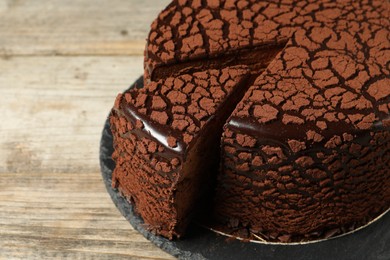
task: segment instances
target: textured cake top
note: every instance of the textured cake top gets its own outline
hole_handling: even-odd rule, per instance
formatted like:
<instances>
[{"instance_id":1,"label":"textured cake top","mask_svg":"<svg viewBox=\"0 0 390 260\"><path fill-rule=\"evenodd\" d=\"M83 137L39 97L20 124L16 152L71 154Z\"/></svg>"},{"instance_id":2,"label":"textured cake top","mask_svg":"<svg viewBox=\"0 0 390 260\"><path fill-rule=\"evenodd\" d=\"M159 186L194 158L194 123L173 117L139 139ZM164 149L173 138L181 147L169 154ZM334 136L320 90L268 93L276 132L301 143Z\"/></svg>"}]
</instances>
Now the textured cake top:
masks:
<instances>
[{"instance_id":1,"label":"textured cake top","mask_svg":"<svg viewBox=\"0 0 390 260\"><path fill-rule=\"evenodd\" d=\"M334 9L323 12L314 12L311 18L313 25L307 28L296 30L285 48L275 59L249 90L233 114L230 124L243 126L242 118L250 118L260 124L265 125L261 131L266 130L269 123L277 121L277 127L285 129L284 134L287 138L306 139L313 142L319 142L345 132L364 130L374 127L382 128L389 127L390 91L390 38L389 5L387 0L380 5L352 3L345 5L331 3Z\"/></svg>"},{"instance_id":2,"label":"textured cake top","mask_svg":"<svg viewBox=\"0 0 390 260\"><path fill-rule=\"evenodd\" d=\"M156 67L166 64L204 57L213 57L231 51L270 42L274 43L290 36L294 25L304 26L310 20L303 16L310 16L310 12L319 8L303 1L295 6L291 0L287 1L227 0L228 1L212 0L203 1L199 0L178 0L172 2L159 16L153 23L148 39L148 44L146 54L146 68L152 70Z\"/></svg>"},{"instance_id":3,"label":"textured cake top","mask_svg":"<svg viewBox=\"0 0 390 260\"><path fill-rule=\"evenodd\" d=\"M309 140L320 141L341 129L351 128L361 130L370 128L374 125L381 127L389 125L390 93L389 63L390 59L390 24L389 20L390 6L389 1L302 1L280 0L271 1L231 0L222 1L214 0L200 1L178 0L171 3L159 16L152 26L148 41L146 63L146 68L150 70L163 65L202 58L223 56L227 53L264 44L275 43L288 39L285 49L281 51L266 71L257 79L235 111L232 124L239 125L238 118L248 117L261 124L277 121L291 129L288 133L300 138L303 133ZM305 131L292 131L305 124Z\"/></svg>"},{"instance_id":4,"label":"textured cake top","mask_svg":"<svg viewBox=\"0 0 390 260\"><path fill-rule=\"evenodd\" d=\"M147 84L144 88L131 90L124 95L126 103L126 110L133 118L137 120L136 127L143 128L151 133L163 145L177 151L183 150L184 146L189 144L207 122L215 115L221 104L234 88L248 74L248 69L244 66L236 66L218 70L209 70L195 73L191 75L185 74L175 78L171 77Z\"/></svg>"}]
</instances>

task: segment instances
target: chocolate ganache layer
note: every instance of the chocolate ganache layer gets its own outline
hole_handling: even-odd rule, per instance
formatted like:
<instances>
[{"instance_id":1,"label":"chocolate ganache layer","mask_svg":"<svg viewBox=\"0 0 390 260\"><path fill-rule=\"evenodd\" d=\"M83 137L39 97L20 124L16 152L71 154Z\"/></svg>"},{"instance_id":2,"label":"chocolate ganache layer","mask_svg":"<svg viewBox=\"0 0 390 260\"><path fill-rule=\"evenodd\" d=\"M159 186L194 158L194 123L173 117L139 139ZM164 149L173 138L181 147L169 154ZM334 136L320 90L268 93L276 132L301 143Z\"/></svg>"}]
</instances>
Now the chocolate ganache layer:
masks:
<instances>
[{"instance_id":1,"label":"chocolate ganache layer","mask_svg":"<svg viewBox=\"0 0 390 260\"><path fill-rule=\"evenodd\" d=\"M203 205L202 197L214 197L214 215L218 221L231 230L246 230L249 238L283 242L302 241L333 236L364 225L390 207L390 42L389 21L390 5L389 1L364 1L224 0L175 0L162 11L152 25L145 52L145 88L132 90L118 96L110 120L114 138L116 168L113 175L113 183L135 206L147 225L158 234L171 238L182 236L196 208Z\"/></svg>"}]
</instances>

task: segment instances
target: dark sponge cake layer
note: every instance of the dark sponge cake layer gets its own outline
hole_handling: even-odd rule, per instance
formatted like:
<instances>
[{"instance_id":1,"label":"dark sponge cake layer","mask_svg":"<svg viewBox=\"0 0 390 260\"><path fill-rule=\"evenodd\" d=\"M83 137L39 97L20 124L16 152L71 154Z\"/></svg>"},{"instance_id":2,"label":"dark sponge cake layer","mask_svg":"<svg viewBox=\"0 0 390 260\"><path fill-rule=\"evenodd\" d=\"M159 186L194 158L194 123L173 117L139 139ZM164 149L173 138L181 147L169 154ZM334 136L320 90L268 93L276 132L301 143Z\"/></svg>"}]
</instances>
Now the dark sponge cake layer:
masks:
<instances>
[{"instance_id":1,"label":"dark sponge cake layer","mask_svg":"<svg viewBox=\"0 0 390 260\"><path fill-rule=\"evenodd\" d=\"M183 234L198 199L208 189L218 167L219 159L219 142L222 131L222 126L233 109L244 93L242 86L248 77L248 69L243 66L226 68L222 70L210 70L153 82L140 89L133 89L118 97L110 119L114 140L115 151L113 157L116 162L116 167L113 173L113 186L118 188L135 206L137 211L148 225L151 230L168 238L179 237Z\"/></svg>"},{"instance_id":2,"label":"dark sponge cake layer","mask_svg":"<svg viewBox=\"0 0 390 260\"><path fill-rule=\"evenodd\" d=\"M234 226L246 227L267 240L286 241L317 238L344 232L347 227L353 229L366 223L390 207L390 160L389 141L390 76L388 64L390 59L389 27L388 3L375 2L375 6L365 3L348 5L344 2L321 3L322 11L315 12L311 17L313 26L296 30L285 48L255 81L235 110L226 125L223 137L223 167L218 180L216 213L221 220ZM338 13L337 17L330 12Z\"/></svg>"}]
</instances>

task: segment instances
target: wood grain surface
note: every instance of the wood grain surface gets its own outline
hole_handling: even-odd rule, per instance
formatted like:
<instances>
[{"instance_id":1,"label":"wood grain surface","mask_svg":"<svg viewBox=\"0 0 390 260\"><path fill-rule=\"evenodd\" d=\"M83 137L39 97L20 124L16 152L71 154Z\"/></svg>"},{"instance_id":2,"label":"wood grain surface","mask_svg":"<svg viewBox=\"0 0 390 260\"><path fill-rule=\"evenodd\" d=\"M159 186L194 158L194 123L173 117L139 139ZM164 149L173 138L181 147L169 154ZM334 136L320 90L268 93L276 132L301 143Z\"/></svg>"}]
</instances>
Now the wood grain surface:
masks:
<instances>
[{"instance_id":1,"label":"wood grain surface","mask_svg":"<svg viewBox=\"0 0 390 260\"><path fill-rule=\"evenodd\" d=\"M167 4L170 0L97 0L72 0L68 1L54 0L29 1L24 0L0 0L0 209L0 259L166 259L174 259L139 235L121 215L114 205L105 189L100 173L98 155L100 137L104 122L117 94L126 88L142 74L143 49L150 24L159 11Z\"/></svg>"},{"instance_id":2,"label":"wood grain surface","mask_svg":"<svg viewBox=\"0 0 390 260\"><path fill-rule=\"evenodd\" d=\"M142 55L144 49L146 37L151 23L158 13L162 9L168 4L169 0L79 0L42 0L38 1L18 0L0 0L0 55L6 56L19 55L65 55L69 56L80 55L120 55Z\"/></svg>"}]
</instances>

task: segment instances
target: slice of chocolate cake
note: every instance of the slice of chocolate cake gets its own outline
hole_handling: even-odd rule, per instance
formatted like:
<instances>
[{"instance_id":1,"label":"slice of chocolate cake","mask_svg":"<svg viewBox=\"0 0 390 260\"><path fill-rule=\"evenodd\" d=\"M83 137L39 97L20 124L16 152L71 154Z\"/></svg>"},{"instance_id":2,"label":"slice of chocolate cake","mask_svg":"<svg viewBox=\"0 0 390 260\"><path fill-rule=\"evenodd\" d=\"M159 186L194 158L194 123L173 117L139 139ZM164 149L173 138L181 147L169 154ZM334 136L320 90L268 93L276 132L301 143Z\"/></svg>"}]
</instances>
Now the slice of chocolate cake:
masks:
<instances>
[{"instance_id":1,"label":"slice of chocolate cake","mask_svg":"<svg viewBox=\"0 0 390 260\"><path fill-rule=\"evenodd\" d=\"M175 78L171 77L157 82L152 82L141 89L133 89L118 97L110 119L114 140L115 151L113 157L116 162L116 167L113 173L113 186L118 187L124 196L135 205L137 211L152 230L168 238L179 237L183 234L199 197L207 191L215 178L219 162L219 148L222 126L244 93L241 85L247 85L248 69L243 66L225 68L221 70L209 70L192 74L181 75Z\"/></svg>"},{"instance_id":2,"label":"slice of chocolate cake","mask_svg":"<svg viewBox=\"0 0 390 260\"><path fill-rule=\"evenodd\" d=\"M329 11L326 2L320 5L324 10L311 15L314 26L297 30L285 48L255 82L233 113L225 127L222 144L223 169L219 176L215 211L220 220L235 228L243 227L266 240L286 242L308 240L340 234L366 224L390 208L390 134L389 130L390 86L389 63L390 59L389 4L384 2L375 6L354 3L348 6L331 1Z\"/></svg>"}]
</instances>

